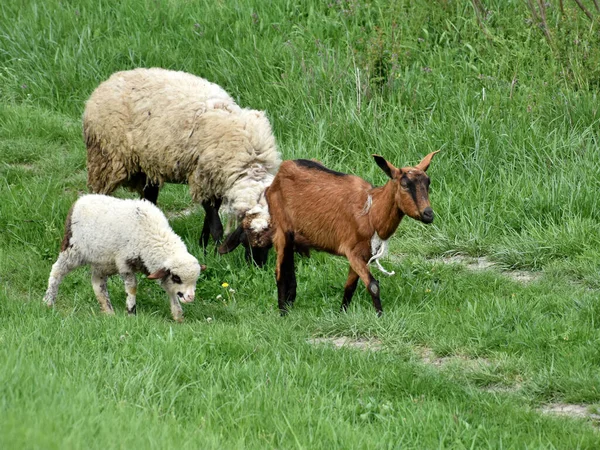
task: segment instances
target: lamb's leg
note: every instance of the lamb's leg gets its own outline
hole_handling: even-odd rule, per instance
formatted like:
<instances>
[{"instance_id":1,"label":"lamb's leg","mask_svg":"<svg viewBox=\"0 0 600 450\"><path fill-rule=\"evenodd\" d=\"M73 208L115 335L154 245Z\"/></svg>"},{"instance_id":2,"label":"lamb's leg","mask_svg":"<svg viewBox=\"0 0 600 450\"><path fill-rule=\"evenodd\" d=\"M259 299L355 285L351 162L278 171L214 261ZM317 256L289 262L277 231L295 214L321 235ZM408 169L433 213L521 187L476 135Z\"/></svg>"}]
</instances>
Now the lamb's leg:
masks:
<instances>
[{"instance_id":1,"label":"lamb's leg","mask_svg":"<svg viewBox=\"0 0 600 450\"><path fill-rule=\"evenodd\" d=\"M92 267L92 285L96 296L103 312L110 315L114 314L114 310L110 301L108 292L107 287L107 280L108 276L103 272L96 268Z\"/></svg>"},{"instance_id":2,"label":"lamb's leg","mask_svg":"<svg viewBox=\"0 0 600 450\"><path fill-rule=\"evenodd\" d=\"M183 322L183 313L181 305L177 297L178 296L170 296L171 311L172 315L172 316L175 321L180 323Z\"/></svg>"},{"instance_id":3,"label":"lamb's leg","mask_svg":"<svg viewBox=\"0 0 600 450\"><path fill-rule=\"evenodd\" d=\"M379 283L372 275L367 265L367 263L361 255L354 252L346 255L350 263L352 269L356 272L367 288L372 298L373 304L376 310L378 316L381 316L383 312L381 304L380 295Z\"/></svg>"},{"instance_id":4,"label":"lamb's leg","mask_svg":"<svg viewBox=\"0 0 600 450\"><path fill-rule=\"evenodd\" d=\"M216 244L220 243L223 237L223 227L218 212L222 202L222 198L214 198L212 202L210 200L201 202L206 214L200 239L200 245L206 249L209 239L211 235Z\"/></svg>"},{"instance_id":5,"label":"lamb's leg","mask_svg":"<svg viewBox=\"0 0 600 450\"><path fill-rule=\"evenodd\" d=\"M341 307L341 311L346 311L352 299L356 289L359 278L358 274L354 270L350 265L348 277L345 285L343 301Z\"/></svg>"},{"instance_id":6,"label":"lamb's leg","mask_svg":"<svg viewBox=\"0 0 600 450\"><path fill-rule=\"evenodd\" d=\"M127 295L126 305L128 314L132 315L136 315L136 299L137 285L137 281L135 273L130 272L120 273L124 282L125 288Z\"/></svg>"},{"instance_id":7,"label":"lamb's leg","mask_svg":"<svg viewBox=\"0 0 600 450\"><path fill-rule=\"evenodd\" d=\"M295 274L294 257L294 236L293 232L286 232L284 236L283 233L276 233L274 240L274 244L277 251L276 276L278 291L278 304L281 315L287 314L289 307L293 305L296 297L296 288L297 286Z\"/></svg>"},{"instance_id":8,"label":"lamb's leg","mask_svg":"<svg viewBox=\"0 0 600 450\"><path fill-rule=\"evenodd\" d=\"M51 271L48 282L48 287L43 299L48 307L52 307L55 303L55 299L57 295L59 286L63 278L70 272L81 265L78 261L76 261L70 248L60 253L58 259L53 265Z\"/></svg>"}]
</instances>

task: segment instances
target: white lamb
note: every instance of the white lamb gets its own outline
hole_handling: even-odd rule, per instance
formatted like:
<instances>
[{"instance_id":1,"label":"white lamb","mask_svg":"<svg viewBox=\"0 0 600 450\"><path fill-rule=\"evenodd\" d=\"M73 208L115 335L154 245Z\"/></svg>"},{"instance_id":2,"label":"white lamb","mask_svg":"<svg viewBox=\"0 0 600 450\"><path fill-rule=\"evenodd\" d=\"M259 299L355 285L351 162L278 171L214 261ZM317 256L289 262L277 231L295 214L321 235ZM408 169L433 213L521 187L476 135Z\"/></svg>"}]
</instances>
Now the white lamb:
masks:
<instances>
[{"instance_id":1,"label":"white lamb","mask_svg":"<svg viewBox=\"0 0 600 450\"><path fill-rule=\"evenodd\" d=\"M174 233L163 213L153 204L145 200L125 200L102 195L91 194L80 197L72 207L67 217L64 237L59 256L52 268L44 300L49 307L54 305L59 285L64 277L75 268L87 264L91 265L93 289L103 311L108 314L115 314L107 290L107 277L117 273L123 278L127 295L126 305L129 314L136 314L137 272L141 272L158 281L170 298L171 310L174 320L182 322L183 314L180 302L189 303L194 300L196 282L200 273L206 267L200 265L195 257L189 254L181 238Z\"/></svg>"},{"instance_id":2,"label":"white lamb","mask_svg":"<svg viewBox=\"0 0 600 450\"><path fill-rule=\"evenodd\" d=\"M269 216L264 191L271 183L281 161L269 121L264 112L239 107L221 87L194 75L157 68L140 68L116 73L98 86L87 101L83 117L83 129L87 152L88 185L93 193L110 194L121 186L137 191L142 197L156 204L160 188L165 182L188 184L193 200L202 204L207 213L200 242L206 247L210 235L219 242L224 234L217 210L223 201L227 213L241 222L251 247L260 249L271 244L266 235L269 231Z\"/></svg>"}]
</instances>

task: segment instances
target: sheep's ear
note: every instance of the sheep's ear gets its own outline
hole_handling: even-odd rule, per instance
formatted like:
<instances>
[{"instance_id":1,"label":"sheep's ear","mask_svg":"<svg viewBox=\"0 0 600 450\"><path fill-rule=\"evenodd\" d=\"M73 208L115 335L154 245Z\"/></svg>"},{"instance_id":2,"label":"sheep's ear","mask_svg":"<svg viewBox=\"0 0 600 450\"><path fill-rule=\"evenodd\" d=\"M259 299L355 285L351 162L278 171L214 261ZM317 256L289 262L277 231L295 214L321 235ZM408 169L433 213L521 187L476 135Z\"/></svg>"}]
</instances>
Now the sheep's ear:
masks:
<instances>
[{"instance_id":1,"label":"sheep's ear","mask_svg":"<svg viewBox=\"0 0 600 450\"><path fill-rule=\"evenodd\" d=\"M397 169L381 156L377 155L372 155L375 161L380 168L385 172L388 177L392 179L394 178L394 173L399 169Z\"/></svg>"},{"instance_id":2,"label":"sheep's ear","mask_svg":"<svg viewBox=\"0 0 600 450\"><path fill-rule=\"evenodd\" d=\"M434 155L440 151L440 150L429 153L425 158L424 156L423 160L416 166L415 167L423 171L427 171L427 170Z\"/></svg>"},{"instance_id":3,"label":"sheep's ear","mask_svg":"<svg viewBox=\"0 0 600 450\"><path fill-rule=\"evenodd\" d=\"M147 276L148 279L161 279L168 276L170 272L167 268L162 268Z\"/></svg>"},{"instance_id":4,"label":"sheep's ear","mask_svg":"<svg viewBox=\"0 0 600 450\"><path fill-rule=\"evenodd\" d=\"M230 252L234 250L246 239L246 235L241 224L236 230L232 232L218 248L218 253L222 255Z\"/></svg>"}]
</instances>

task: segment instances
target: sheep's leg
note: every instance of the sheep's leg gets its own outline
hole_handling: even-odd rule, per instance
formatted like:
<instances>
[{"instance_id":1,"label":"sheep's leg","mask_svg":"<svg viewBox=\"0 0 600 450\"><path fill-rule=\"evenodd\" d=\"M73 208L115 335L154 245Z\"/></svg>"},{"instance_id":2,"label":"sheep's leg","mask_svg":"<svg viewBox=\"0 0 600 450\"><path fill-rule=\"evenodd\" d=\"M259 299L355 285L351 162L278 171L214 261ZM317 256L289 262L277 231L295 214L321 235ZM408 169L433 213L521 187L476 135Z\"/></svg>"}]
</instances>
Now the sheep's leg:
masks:
<instances>
[{"instance_id":1,"label":"sheep's leg","mask_svg":"<svg viewBox=\"0 0 600 450\"><path fill-rule=\"evenodd\" d=\"M112 305L110 301L109 294L107 288L107 280L108 276L103 272L96 268L92 267L92 284L95 294L103 312L107 314L114 314L114 310Z\"/></svg>"},{"instance_id":2,"label":"sheep's leg","mask_svg":"<svg viewBox=\"0 0 600 450\"><path fill-rule=\"evenodd\" d=\"M223 227L218 212L222 202L222 198L213 198L214 202L208 201L203 201L202 205L205 211L205 218L200 238L200 245L206 249L210 235L216 243L220 243L223 237Z\"/></svg>"},{"instance_id":3,"label":"sheep's leg","mask_svg":"<svg viewBox=\"0 0 600 450\"><path fill-rule=\"evenodd\" d=\"M175 321L180 323L183 322L183 313L181 305L177 297L178 296L170 296L171 311L172 315L172 316Z\"/></svg>"},{"instance_id":4,"label":"sheep's leg","mask_svg":"<svg viewBox=\"0 0 600 450\"><path fill-rule=\"evenodd\" d=\"M350 267L348 277L345 285L343 301L341 307L341 311L346 311L352 299L356 289L358 283L359 277L352 267Z\"/></svg>"},{"instance_id":5,"label":"sheep's leg","mask_svg":"<svg viewBox=\"0 0 600 450\"><path fill-rule=\"evenodd\" d=\"M70 272L82 264L78 261L74 260L71 249L67 249L67 250L60 252L58 259L53 265L51 271L48 282L48 287L43 299L47 306L51 307L54 305L60 283L65 276Z\"/></svg>"},{"instance_id":6,"label":"sheep's leg","mask_svg":"<svg viewBox=\"0 0 600 450\"><path fill-rule=\"evenodd\" d=\"M277 251L276 276L278 291L278 304L281 315L287 314L289 307L293 305L296 297L296 282L294 260L294 236L293 232L286 232L284 236L282 233L276 233L277 241L273 240Z\"/></svg>"},{"instance_id":7,"label":"sheep's leg","mask_svg":"<svg viewBox=\"0 0 600 450\"><path fill-rule=\"evenodd\" d=\"M126 305L128 314L132 315L136 315L136 301L137 285L137 281L135 273L129 272L121 273L121 276L124 282L125 288L127 295Z\"/></svg>"},{"instance_id":8,"label":"sheep's leg","mask_svg":"<svg viewBox=\"0 0 600 450\"><path fill-rule=\"evenodd\" d=\"M372 298L373 304L376 310L378 316L381 316L383 312L381 304L379 283L372 275L364 258L354 253L350 253L347 257L350 263L352 269L356 272L367 288Z\"/></svg>"},{"instance_id":9,"label":"sheep's leg","mask_svg":"<svg viewBox=\"0 0 600 450\"><path fill-rule=\"evenodd\" d=\"M142 198L147 200L151 202L156 205L159 193L159 189L160 189L159 185L154 184L147 180L143 188L142 194Z\"/></svg>"}]
</instances>

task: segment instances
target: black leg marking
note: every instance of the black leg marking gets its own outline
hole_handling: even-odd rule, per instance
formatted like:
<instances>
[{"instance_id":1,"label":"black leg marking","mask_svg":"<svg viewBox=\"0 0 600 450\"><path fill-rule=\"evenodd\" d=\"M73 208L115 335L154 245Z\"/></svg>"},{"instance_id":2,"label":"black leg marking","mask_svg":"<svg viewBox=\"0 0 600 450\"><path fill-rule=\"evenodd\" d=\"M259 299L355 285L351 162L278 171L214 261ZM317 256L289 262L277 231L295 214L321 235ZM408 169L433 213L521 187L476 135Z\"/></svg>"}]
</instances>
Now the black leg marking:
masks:
<instances>
[{"instance_id":1,"label":"black leg marking","mask_svg":"<svg viewBox=\"0 0 600 450\"><path fill-rule=\"evenodd\" d=\"M202 231L200 238L200 245L206 249L209 239L211 235L216 244L220 243L223 237L223 229L218 212L223 199L217 198L215 199L202 202L202 205L206 213Z\"/></svg>"},{"instance_id":2,"label":"black leg marking","mask_svg":"<svg viewBox=\"0 0 600 450\"><path fill-rule=\"evenodd\" d=\"M279 269L279 280L277 280L278 290L278 303L281 315L287 314L288 308L292 306L296 297L296 282L294 260L294 237L293 233L289 232L286 235L283 260Z\"/></svg>"},{"instance_id":3,"label":"black leg marking","mask_svg":"<svg viewBox=\"0 0 600 450\"><path fill-rule=\"evenodd\" d=\"M128 307L127 311L129 315L136 315L136 305L134 305L130 310Z\"/></svg>"},{"instance_id":4,"label":"black leg marking","mask_svg":"<svg viewBox=\"0 0 600 450\"><path fill-rule=\"evenodd\" d=\"M371 295L373 302L375 308L378 316L382 316L383 312L381 304L379 283L369 272L369 281L368 290Z\"/></svg>"},{"instance_id":5,"label":"black leg marking","mask_svg":"<svg viewBox=\"0 0 600 450\"><path fill-rule=\"evenodd\" d=\"M353 282L350 274L344 290L343 301L341 307L341 311L346 311L352 299L358 284L359 277L355 273L354 277L355 277Z\"/></svg>"}]
</instances>

